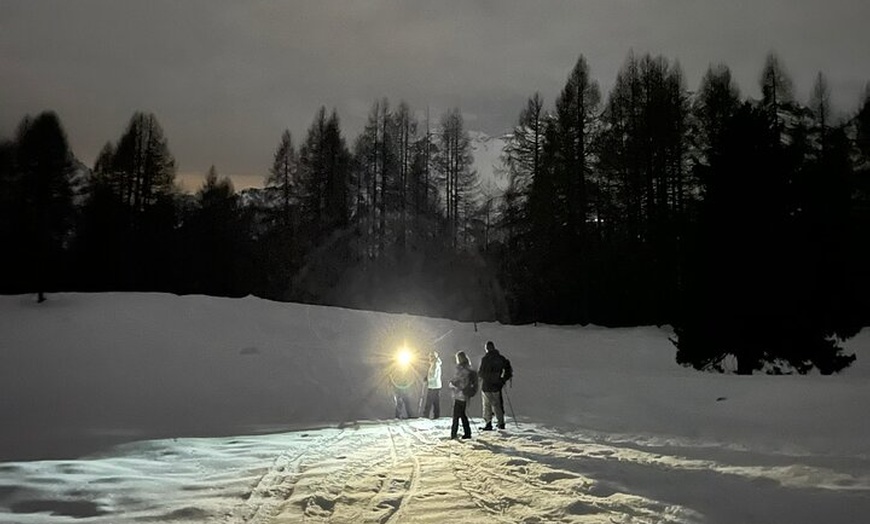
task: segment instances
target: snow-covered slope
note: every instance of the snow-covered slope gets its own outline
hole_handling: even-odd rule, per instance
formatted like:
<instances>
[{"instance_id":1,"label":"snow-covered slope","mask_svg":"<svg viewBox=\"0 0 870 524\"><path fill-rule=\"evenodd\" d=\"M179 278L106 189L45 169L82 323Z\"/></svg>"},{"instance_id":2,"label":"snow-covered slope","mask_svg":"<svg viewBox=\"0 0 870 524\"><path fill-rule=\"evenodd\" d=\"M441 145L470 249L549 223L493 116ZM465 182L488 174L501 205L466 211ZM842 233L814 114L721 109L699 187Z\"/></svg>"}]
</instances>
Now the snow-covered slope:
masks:
<instances>
[{"instance_id":1,"label":"snow-covered slope","mask_svg":"<svg viewBox=\"0 0 870 524\"><path fill-rule=\"evenodd\" d=\"M841 376L740 377L702 374L676 366L668 329L477 325L444 320L265 301L154 294L55 294L41 306L25 295L0 298L0 523L122 522L585 522L624 523L683 522L860 523L870 512L870 365L870 337L865 331L847 344L859 360ZM508 393L509 430L493 434L476 431L470 442L449 441L449 418L395 420L385 373L398 346L440 350L449 379L453 352L463 349L478 363L486 340L493 340L512 361L516 377ZM478 399L469 406L474 426L481 424ZM450 413L447 391L442 394L442 413Z\"/></svg>"}]
</instances>

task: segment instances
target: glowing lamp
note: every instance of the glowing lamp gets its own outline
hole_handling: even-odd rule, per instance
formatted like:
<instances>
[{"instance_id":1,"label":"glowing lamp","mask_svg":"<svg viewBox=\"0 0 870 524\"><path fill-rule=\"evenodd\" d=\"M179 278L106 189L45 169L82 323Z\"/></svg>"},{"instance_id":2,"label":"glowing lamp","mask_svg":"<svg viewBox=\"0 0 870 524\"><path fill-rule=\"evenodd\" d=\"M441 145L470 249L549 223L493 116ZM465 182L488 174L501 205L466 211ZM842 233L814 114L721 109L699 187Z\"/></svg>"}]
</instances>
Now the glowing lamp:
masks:
<instances>
[{"instance_id":1,"label":"glowing lamp","mask_svg":"<svg viewBox=\"0 0 870 524\"><path fill-rule=\"evenodd\" d=\"M406 367L412 363L413 359L413 355L408 349L403 347L398 352L396 356L397 363L402 367Z\"/></svg>"}]
</instances>

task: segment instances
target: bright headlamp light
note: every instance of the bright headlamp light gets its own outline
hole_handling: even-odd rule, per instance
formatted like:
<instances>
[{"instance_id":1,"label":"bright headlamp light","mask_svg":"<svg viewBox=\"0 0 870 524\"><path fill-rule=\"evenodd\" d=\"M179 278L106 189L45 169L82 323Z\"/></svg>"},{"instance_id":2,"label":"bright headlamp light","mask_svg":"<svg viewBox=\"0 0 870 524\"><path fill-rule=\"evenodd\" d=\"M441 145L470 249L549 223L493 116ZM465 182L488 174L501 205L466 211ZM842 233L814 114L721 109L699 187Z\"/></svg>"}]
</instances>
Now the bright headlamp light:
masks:
<instances>
[{"instance_id":1,"label":"bright headlamp light","mask_svg":"<svg viewBox=\"0 0 870 524\"><path fill-rule=\"evenodd\" d=\"M401 347L398 351L396 355L396 361L398 365L402 367L406 367L410 365L413 361L413 353L405 347Z\"/></svg>"}]
</instances>

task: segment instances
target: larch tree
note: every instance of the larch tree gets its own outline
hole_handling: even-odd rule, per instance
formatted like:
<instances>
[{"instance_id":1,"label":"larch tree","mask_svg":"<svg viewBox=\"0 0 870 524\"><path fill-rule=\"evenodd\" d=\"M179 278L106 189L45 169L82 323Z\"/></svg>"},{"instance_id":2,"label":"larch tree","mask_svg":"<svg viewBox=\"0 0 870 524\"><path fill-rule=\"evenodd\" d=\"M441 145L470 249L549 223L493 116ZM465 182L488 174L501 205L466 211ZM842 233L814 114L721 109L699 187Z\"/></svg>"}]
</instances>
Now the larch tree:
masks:
<instances>
[{"instance_id":1,"label":"larch tree","mask_svg":"<svg viewBox=\"0 0 870 524\"><path fill-rule=\"evenodd\" d=\"M556 101L555 128L554 135L556 139L553 170L562 198L564 216L568 231L565 240L567 244L565 273L571 275L569 286L576 298L570 302L577 313L572 315L581 323L588 323L590 318L589 303L592 246L588 223L590 216L590 192L594 154L594 134L599 120L600 92L597 84L589 75L589 68L582 54L578 59Z\"/></svg>"},{"instance_id":2,"label":"larch tree","mask_svg":"<svg viewBox=\"0 0 870 524\"><path fill-rule=\"evenodd\" d=\"M286 129L282 134L279 144L275 152L269 174L265 182L265 186L270 202L276 205L278 212L277 226L285 230L293 229L293 212L298 201L299 167L299 161L290 131Z\"/></svg>"},{"instance_id":3,"label":"larch tree","mask_svg":"<svg viewBox=\"0 0 870 524\"><path fill-rule=\"evenodd\" d=\"M19 128L16 144L15 165L18 176L23 214L21 224L27 233L22 254L28 265L22 266L33 273L25 277L38 293L38 301L43 303L47 289L58 282L62 253L71 231L73 214L72 195L69 178L72 158L65 133L58 117L54 112L43 112L32 120L26 119Z\"/></svg>"},{"instance_id":4,"label":"larch tree","mask_svg":"<svg viewBox=\"0 0 870 524\"><path fill-rule=\"evenodd\" d=\"M477 174L473 167L473 159L470 138L464 126L464 120L459 108L454 108L443 114L440 123L440 129L437 136L437 150L434 160L439 175L444 197L444 211L448 227L447 236L452 247L458 250L462 241L466 240L467 221L469 217L464 213L466 201L471 198L477 187Z\"/></svg>"}]
</instances>

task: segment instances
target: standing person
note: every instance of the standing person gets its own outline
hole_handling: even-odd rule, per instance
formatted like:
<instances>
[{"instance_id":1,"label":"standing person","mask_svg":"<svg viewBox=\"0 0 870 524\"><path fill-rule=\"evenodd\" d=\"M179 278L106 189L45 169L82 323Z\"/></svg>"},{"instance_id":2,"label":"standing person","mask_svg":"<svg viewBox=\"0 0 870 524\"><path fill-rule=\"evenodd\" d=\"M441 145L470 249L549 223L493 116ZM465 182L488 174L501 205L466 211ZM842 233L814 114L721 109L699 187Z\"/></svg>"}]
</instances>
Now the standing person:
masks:
<instances>
[{"instance_id":1,"label":"standing person","mask_svg":"<svg viewBox=\"0 0 870 524\"><path fill-rule=\"evenodd\" d=\"M451 432L451 439L457 438L458 428L461 419L464 433L462 438L467 439L471 438L471 430L468 418L466 414L467 399L466 390L471 382L473 373L470 362L465 352L459 351L456 355L456 361L457 365L456 372L453 378L449 383L454 401L453 406L453 414Z\"/></svg>"},{"instance_id":2,"label":"standing person","mask_svg":"<svg viewBox=\"0 0 870 524\"><path fill-rule=\"evenodd\" d=\"M389 378L392 385L392 389L395 406L395 418L413 418L411 399L410 401L410 392L415 380L415 373L409 362L396 361L390 368Z\"/></svg>"},{"instance_id":3,"label":"standing person","mask_svg":"<svg viewBox=\"0 0 870 524\"><path fill-rule=\"evenodd\" d=\"M431 408L433 414L432 418L436 419L440 417L440 393L442 386L442 362L436 351L429 352L429 366L427 376L427 386L425 404L421 416L428 417Z\"/></svg>"},{"instance_id":4,"label":"standing person","mask_svg":"<svg viewBox=\"0 0 870 524\"><path fill-rule=\"evenodd\" d=\"M485 426L481 428L484 432L493 430L492 421L494 411L497 421L497 429L505 429L504 409L502 393L502 389L506 383L512 376L512 368L509 360L498 351L492 341L487 341L485 345L485 355L482 357L478 373L481 381L481 385L483 409L483 415Z\"/></svg>"}]
</instances>

